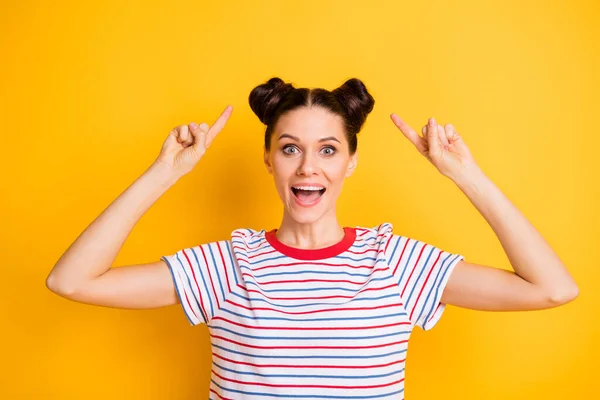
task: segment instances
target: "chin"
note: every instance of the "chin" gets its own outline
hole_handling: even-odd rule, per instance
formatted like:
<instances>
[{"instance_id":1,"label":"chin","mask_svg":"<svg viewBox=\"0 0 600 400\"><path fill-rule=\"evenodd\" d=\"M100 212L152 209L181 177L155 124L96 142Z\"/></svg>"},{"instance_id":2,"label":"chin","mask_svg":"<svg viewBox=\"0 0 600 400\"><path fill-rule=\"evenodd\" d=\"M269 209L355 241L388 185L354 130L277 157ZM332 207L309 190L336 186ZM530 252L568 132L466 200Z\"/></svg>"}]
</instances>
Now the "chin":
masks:
<instances>
[{"instance_id":1,"label":"chin","mask_svg":"<svg viewBox=\"0 0 600 400\"><path fill-rule=\"evenodd\" d=\"M289 198L287 201L288 206L286 210L290 217L295 221L300 224L310 224L322 219L322 217L328 213L329 207L325 202L321 202L318 204L308 207L298 205L294 198Z\"/></svg>"},{"instance_id":2,"label":"chin","mask_svg":"<svg viewBox=\"0 0 600 400\"><path fill-rule=\"evenodd\" d=\"M310 224L315 222L319 220L323 215L323 213L318 213L318 214L313 211L304 211L296 212L298 211L287 209L288 213L294 221L300 224Z\"/></svg>"}]
</instances>

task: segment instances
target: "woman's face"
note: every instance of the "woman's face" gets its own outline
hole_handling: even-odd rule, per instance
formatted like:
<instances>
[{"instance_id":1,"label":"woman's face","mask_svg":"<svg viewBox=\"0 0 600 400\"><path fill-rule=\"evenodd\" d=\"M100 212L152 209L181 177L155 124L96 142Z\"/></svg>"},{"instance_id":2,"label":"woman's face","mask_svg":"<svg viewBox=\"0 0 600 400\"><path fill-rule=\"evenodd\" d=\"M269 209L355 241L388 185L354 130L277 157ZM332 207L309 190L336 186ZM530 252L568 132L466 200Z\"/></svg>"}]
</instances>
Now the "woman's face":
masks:
<instances>
[{"instance_id":1,"label":"woman's face","mask_svg":"<svg viewBox=\"0 0 600 400\"><path fill-rule=\"evenodd\" d=\"M265 151L264 160L269 172L273 176L278 193L283 203L286 212L298 223L311 223L330 213L335 214L335 205L342 188L344 179L353 173L357 162L357 153L350 155L341 117L320 107L302 107L286 113L280 117L271 136L270 151Z\"/></svg>"}]
</instances>

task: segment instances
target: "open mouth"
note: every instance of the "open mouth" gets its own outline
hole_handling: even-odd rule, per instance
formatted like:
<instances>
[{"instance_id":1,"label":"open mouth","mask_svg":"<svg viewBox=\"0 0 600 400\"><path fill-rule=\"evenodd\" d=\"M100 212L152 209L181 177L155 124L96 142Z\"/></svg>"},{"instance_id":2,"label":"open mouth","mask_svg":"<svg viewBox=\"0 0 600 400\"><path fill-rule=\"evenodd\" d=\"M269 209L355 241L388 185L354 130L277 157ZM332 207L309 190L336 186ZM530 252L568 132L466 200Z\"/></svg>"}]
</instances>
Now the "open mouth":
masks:
<instances>
[{"instance_id":1,"label":"open mouth","mask_svg":"<svg viewBox=\"0 0 600 400\"><path fill-rule=\"evenodd\" d=\"M325 193L326 189L321 187L311 186L292 186L291 189L295 196L300 202L308 204L315 202L317 200Z\"/></svg>"}]
</instances>

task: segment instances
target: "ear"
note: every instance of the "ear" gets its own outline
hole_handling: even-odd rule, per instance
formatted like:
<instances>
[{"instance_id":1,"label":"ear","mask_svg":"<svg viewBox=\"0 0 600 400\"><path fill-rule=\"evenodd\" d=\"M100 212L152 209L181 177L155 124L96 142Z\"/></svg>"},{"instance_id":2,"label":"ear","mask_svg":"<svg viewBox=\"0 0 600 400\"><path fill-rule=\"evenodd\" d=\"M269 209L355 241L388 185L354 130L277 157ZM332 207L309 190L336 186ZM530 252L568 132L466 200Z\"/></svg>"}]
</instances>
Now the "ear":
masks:
<instances>
[{"instance_id":1,"label":"ear","mask_svg":"<svg viewBox=\"0 0 600 400\"><path fill-rule=\"evenodd\" d=\"M358 159L358 151L354 151L356 152L351 156L345 176L347 177L351 176L356 168Z\"/></svg>"},{"instance_id":2,"label":"ear","mask_svg":"<svg viewBox=\"0 0 600 400\"><path fill-rule=\"evenodd\" d=\"M271 165L269 157L269 153L265 148L264 151L264 155L263 153L264 163L270 175L271 174L272 176L273 172L272 165Z\"/></svg>"}]
</instances>

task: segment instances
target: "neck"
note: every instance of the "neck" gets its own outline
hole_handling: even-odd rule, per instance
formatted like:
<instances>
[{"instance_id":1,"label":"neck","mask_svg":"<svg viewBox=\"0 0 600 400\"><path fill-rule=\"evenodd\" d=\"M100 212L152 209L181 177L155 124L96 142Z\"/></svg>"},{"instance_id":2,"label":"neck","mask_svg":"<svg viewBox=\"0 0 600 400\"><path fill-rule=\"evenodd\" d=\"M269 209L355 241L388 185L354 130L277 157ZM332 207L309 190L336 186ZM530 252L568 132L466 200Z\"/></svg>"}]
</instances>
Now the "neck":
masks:
<instances>
[{"instance_id":1,"label":"neck","mask_svg":"<svg viewBox=\"0 0 600 400\"><path fill-rule=\"evenodd\" d=\"M309 223L300 223L296 221L284 210L284 215L280 226L275 235L279 241L291 247L306 249L315 249L327 247L335 244L341 241L344 237L345 232L338 222L335 212L328 213L316 221Z\"/></svg>"}]
</instances>

